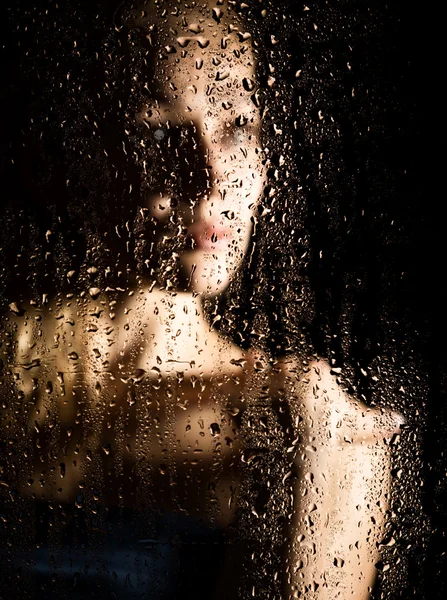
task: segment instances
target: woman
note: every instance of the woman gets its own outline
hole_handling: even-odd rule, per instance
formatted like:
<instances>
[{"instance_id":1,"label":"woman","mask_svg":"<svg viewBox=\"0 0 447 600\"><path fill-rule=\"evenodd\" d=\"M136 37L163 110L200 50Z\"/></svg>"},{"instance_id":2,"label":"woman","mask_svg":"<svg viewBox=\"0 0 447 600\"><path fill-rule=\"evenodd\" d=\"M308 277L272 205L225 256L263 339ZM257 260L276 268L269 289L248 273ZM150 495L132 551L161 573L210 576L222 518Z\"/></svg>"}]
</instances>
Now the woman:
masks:
<instances>
[{"instance_id":1,"label":"woman","mask_svg":"<svg viewBox=\"0 0 447 600\"><path fill-rule=\"evenodd\" d=\"M397 416L370 409L346 394L328 363L313 356L280 360L255 347L244 349L222 334L235 312L208 309L253 255L255 229L261 198L268 209L267 172L269 156L261 135L264 112L256 92L259 43L250 28L251 11L218 1L199 6L167 1L129 8L116 17L117 36L126 41L130 87L124 114L125 150L139 175L139 205L113 225L118 239L133 247L137 268L135 285L124 288L107 284L124 263L108 240L91 240L84 265L91 282L78 294L59 295L37 307L10 302L14 356L10 362L11 388L27 408L3 424L21 459L11 468L21 507L31 514L23 544L13 556L36 595L86 597L87 593L156 599L187 597L203 598L266 597L368 598L373 584L389 487L388 440L400 430Z\"/></svg>"}]
</instances>

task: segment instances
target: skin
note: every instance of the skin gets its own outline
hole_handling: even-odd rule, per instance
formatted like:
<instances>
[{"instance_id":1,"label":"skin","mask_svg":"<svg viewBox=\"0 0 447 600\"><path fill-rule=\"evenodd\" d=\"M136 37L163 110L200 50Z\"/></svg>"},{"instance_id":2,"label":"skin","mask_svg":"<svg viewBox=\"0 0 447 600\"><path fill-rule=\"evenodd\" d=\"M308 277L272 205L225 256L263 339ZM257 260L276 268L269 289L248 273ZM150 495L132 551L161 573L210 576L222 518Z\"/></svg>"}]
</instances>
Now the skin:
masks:
<instances>
[{"instance_id":1,"label":"skin","mask_svg":"<svg viewBox=\"0 0 447 600\"><path fill-rule=\"evenodd\" d=\"M267 373L265 357L257 351L245 352L219 335L204 317L200 297L221 292L227 285L249 248L253 211L262 193L265 180L260 143L261 117L242 81L256 78L256 56L249 40L241 42L236 32L229 34L225 51L220 43L229 23L212 20L209 11L191 12L186 24L172 15L157 26L164 58L156 64L150 97L134 115L141 132L141 143L168 153L170 137L188 135L196 165L203 165L199 186L196 171L188 171L187 156L178 153L183 184L179 190L171 171L163 172L165 186L145 193L145 206L159 222L159 242L172 235L184 235L186 242L178 257L188 291L145 288L132 291L118 308L103 294L96 298L60 299L48 307L22 317L12 316L17 332L17 349L13 368L17 373L16 386L30 402L28 430L42 431L55 421L53 460L34 461L30 478L22 483L21 493L65 505L74 501L81 487L88 496L89 485L98 488L98 502L134 507L139 502L131 486L143 497L150 493L166 511L186 510L189 514L208 519L217 501L217 523L227 528L234 518L236 501L232 496L240 481L235 462L243 448L237 434L239 416L228 416L228 407L213 398L225 394L232 407L238 409L238 397L254 373ZM395 416L372 410L343 393L327 363L316 359L305 365L292 361L279 361L270 377L271 389L285 387L293 418L302 428L294 459L303 476L297 484L284 575L285 597L294 597L367 600L373 581L389 492L390 461L388 443L400 426ZM160 392L151 391L151 403L135 382L136 400L129 396L129 380L143 374L145 383L160 387ZM89 419L79 425L79 398L84 398ZM177 477L181 484L175 492L166 477ZM151 33L151 22L144 19L136 24ZM211 498L207 488L214 477L216 494ZM221 474L211 473L217 455ZM69 431L81 432L83 441L81 445ZM64 474L51 467L64 463ZM113 474L118 469L125 475L120 479ZM39 358L40 365L26 367Z\"/></svg>"},{"instance_id":2,"label":"skin","mask_svg":"<svg viewBox=\"0 0 447 600\"><path fill-rule=\"evenodd\" d=\"M300 399L298 411L303 421L303 441L298 462L302 477L297 489L297 509L295 513L290 556L290 574L288 591L291 597L301 597L298 593L320 600L345 599L368 600L377 574L376 565L380 557L380 543L384 535L385 516L389 506L391 459L390 442L400 431L403 420L399 414L370 408L344 393L327 363L321 360L312 360L309 364L302 379L298 380L299 367L291 361L283 367L290 385Z\"/></svg>"}]
</instances>

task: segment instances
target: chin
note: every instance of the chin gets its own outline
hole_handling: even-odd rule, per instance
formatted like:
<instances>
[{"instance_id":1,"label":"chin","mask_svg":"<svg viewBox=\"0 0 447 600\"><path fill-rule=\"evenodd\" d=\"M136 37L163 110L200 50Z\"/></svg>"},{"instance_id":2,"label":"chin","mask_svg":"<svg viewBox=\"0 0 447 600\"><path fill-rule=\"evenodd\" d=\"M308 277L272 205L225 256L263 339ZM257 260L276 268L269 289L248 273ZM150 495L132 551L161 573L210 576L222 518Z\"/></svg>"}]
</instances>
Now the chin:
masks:
<instances>
[{"instance_id":1,"label":"chin","mask_svg":"<svg viewBox=\"0 0 447 600\"><path fill-rule=\"evenodd\" d=\"M194 292L205 295L215 295L223 292L228 285L239 264L224 251L200 250L195 250L185 253L181 258L181 262L182 268L185 278L188 283L188 291Z\"/></svg>"}]
</instances>

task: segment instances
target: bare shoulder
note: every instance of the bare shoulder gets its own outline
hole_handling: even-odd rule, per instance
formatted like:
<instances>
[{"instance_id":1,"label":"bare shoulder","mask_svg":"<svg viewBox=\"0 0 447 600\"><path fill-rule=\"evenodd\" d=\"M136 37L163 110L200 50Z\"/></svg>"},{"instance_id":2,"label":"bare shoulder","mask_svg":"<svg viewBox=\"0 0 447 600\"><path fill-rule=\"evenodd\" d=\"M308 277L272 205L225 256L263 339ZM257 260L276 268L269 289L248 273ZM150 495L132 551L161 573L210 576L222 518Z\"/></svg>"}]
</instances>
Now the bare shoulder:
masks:
<instances>
[{"instance_id":1,"label":"bare shoulder","mask_svg":"<svg viewBox=\"0 0 447 600\"><path fill-rule=\"evenodd\" d=\"M295 358L289 358L278 363L282 376L288 383L289 393L292 397L291 401L299 404L304 416L313 430L322 432L338 444L345 444L381 441L401 432L401 426L404 422L403 416L389 409L368 406L365 402L348 393L340 374L340 369L332 368L326 360L318 358L303 362Z\"/></svg>"},{"instance_id":2,"label":"bare shoulder","mask_svg":"<svg viewBox=\"0 0 447 600\"><path fill-rule=\"evenodd\" d=\"M50 303L42 306L31 305L19 313L9 317L10 345L8 360L14 374L15 385L27 396L42 396L44 388L55 389L63 382L65 386L76 384L81 380L86 381L86 373L103 370L112 349L110 341L113 337L113 322L106 307L90 298L81 298Z\"/></svg>"}]
</instances>

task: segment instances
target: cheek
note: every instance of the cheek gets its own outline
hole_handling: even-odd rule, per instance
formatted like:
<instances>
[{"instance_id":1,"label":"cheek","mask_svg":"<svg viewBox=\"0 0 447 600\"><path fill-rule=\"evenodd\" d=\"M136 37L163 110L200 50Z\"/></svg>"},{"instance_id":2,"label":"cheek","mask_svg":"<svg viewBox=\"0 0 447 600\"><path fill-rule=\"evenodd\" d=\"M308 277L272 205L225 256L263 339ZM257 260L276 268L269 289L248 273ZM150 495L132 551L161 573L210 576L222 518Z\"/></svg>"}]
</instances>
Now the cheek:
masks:
<instances>
[{"instance_id":1,"label":"cheek","mask_svg":"<svg viewBox=\"0 0 447 600\"><path fill-rule=\"evenodd\" d=\"M247 250L252 232L253 225L252 221L253 213L253 208L249 208L246 204L244 207L240 207L237 214L235 216L233 223L234 230L233 243L229 248L230 253L235 251L237 255L244 254Z\"/></svg>"},{"instance_id":2,"label":"cheek","mask_svg":"<svg viewBox=\"0 0 447 600\"><path fill-rule=\"evenodd\" d=\"M259 164L258 170L244 168L241 179L243 183L239 190L238 199L233 207L234 219L233 223L235 228L239 231L238 237L241 239L249 238L252 227L252 218L255 212L256 207L261 200L265 183L265 181L262 164Z\"/></svg>"},{"instance_id":3,"label":"cheek","mask_svg":"<svg viewBox=\"0 0 447 600\"><path fill-rule=\"evenodd\" d=\"M243 160L239 161L237 168L239 177L242 182L245 189L249 191L251 197L258 196L262 193L265 178L264 169L261 158L254 152L248 153L245 161Z\"/></svg>"},{"instance_id":4,"label":"cheek","mask_svg":"<svg viewBox=\"0 0 447 600\"><path fill-rule=\"evenodd\" d=\"M262 164L260 164L257 171L250 169L245 172L243 187L242 192L244 204L244 213L249 215L249 221L254 212L256 207L261 201L266 181Z\"/></svg>"}]
</instances>

